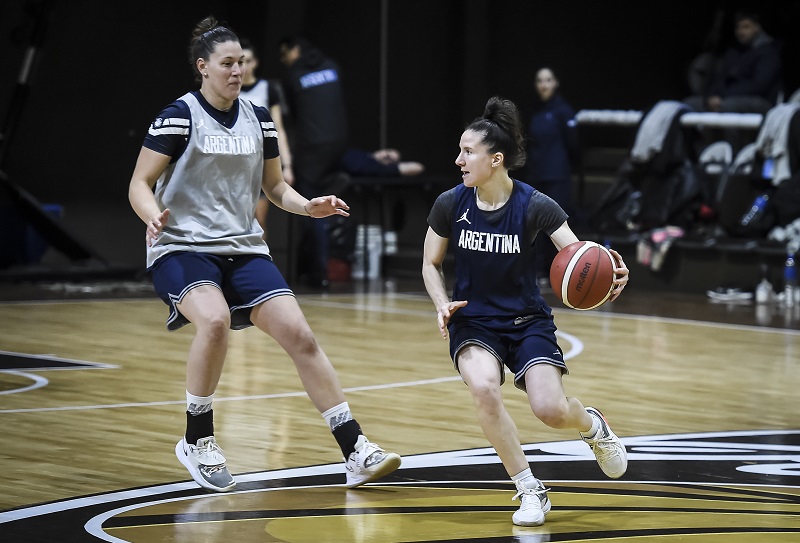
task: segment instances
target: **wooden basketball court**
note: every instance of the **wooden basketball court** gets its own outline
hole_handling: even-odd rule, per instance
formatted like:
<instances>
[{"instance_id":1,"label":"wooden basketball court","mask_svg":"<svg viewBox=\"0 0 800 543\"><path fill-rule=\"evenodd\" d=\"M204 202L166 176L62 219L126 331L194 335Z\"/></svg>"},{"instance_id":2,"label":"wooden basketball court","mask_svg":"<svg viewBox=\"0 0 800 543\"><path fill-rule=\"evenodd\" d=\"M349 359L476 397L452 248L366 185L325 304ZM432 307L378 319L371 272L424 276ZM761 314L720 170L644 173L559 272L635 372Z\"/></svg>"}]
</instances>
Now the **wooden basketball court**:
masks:
<instances>
[{"instance_id":1,"label":"wooden basketball court","mask_svg":"<svg viewBox=\"0 0 800 543\"><path fill-rule=\"evenodd\" d=\"M335 365L353 411L370 439L405 457L401 469L381 482L347 491L338 446L304 392L290 360L274 341L253 328L232 333L226 369L215 399L216 434L239 485L232 494L209 494L195 485L172 452L185 426L184 361L192 335L190 327L172 333L165 331L166 305L146 292L123 298L55 290L27 301L11 291L0 306L0 416L2 426L0 540L11 542L125 541L130 542L432 542L654 541L788 543L800 540L800 310L710 303L705 297L641 293L633 282L620 300L589 312L566 309L549 295L571 374L565 378L566 392L603 411L629 451L629 472L619 480L606 479L576 433L549 429L531 415L525 396L508 383L503 387L535 474L551 488L552 510L541 528L517 528L511 522L513 488L476 422L469 394L451 366L446 342L438 335L432 305L419 281L403 285L347 285L326 294L298 294L298 299L319 341Z\"/></svg>"}]
</instances>

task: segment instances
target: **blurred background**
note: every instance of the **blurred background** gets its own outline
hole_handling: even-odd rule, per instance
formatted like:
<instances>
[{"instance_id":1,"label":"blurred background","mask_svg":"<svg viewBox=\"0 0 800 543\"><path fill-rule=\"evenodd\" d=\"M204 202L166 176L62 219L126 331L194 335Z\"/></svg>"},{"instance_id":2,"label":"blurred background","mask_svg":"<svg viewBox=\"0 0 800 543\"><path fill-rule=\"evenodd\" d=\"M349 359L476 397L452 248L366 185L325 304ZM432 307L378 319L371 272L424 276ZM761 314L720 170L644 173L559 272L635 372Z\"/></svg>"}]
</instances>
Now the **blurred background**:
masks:
<instances>
[{"instance_id":1,"label":"blurred background","mask_svg":"<svg viewBox=\"0 0 800 543\"><path fill-rule=\"evenodd\" d=\"M224 1L195 1L6 0L0 8L0 116L3 150L1 169L7 179L41 204L55 204L59 222L82 246L114 267L144 268L144 228L127 203L127 187L146 129L160 109L195 86L186 54L192 27L210 13L253 42L261 58L260 77L277 78L284 73L277 54L277 40L288 34L303 34L341 65L347 97L353 145L368 149L394 147L426 165L426 174L452 176L455 185L459 180L454 162L462 126L481 112L488 97L498 94L524 104L533 96L533 79L537 68L548 64L559 74L562 93L575 109L647 109L660 100L681 100L690 93L686 75L691 62L700 52L727 47L733 38L733 13L740 8L756 9L762 16L764 29L780 42L784 58L784 84L787 95L800 86L799 2L763 0L759 2L684 1L658 2L622 1L613 2L497 0L345 0L330 2L304 0ZM0 243L7 256L19 242L13 195L0 195ZM611 130L602 137L615 138Z\"/></svg>"}]
</instances>

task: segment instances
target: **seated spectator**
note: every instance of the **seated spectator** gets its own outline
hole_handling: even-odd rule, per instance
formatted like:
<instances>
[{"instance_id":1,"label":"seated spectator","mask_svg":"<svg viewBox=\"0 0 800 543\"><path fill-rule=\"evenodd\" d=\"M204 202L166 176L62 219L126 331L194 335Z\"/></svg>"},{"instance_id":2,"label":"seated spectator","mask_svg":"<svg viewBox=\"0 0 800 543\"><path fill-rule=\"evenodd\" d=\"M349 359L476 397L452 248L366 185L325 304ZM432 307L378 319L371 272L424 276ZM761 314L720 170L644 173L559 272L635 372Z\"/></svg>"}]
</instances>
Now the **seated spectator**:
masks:
<instances>
[{"instance_id":1,"label":"seated spectator","mask_svg":"<svg viewBox=\"0 0 800 543\"><path fill-rule=\"evenodd\" d=\"M411 176L418 175L424 171L424 165L418 162L410 161L402 161L400 152L395 149L380 149L371 153L360 149L352 148L346 151L342 158L342 169L347 173L353 176Z\"/></svg>"},{"instance_id":2,"label":"seated spectator","mask_svg":"<svg viewBox=\"0 0 800 543\"><path fill-rule=\"evenodd\" d=\"M687 105L697 112L752 113L764 114L776 104L782 83L782 67L780 51L774 39L762 29L759 15L751 12L738 12L735 16L735 32L736 44L727 49L719 60L711 76L707 92L703 95L690 96L684 100ZM701 143L705 146L720 138L728 141L736 152L752 141L753 134L733 128L721 130L705 130Z\"/></svg>"},{"instance_id":3,"label":"seated spectator","mask_svg":"<svg viewBox=\"0 0 800 543\"><path fill-rule=\"evenodd\" d=\"M706 95L689 97L684 101L696 111L751 113L765 113L776 104L781 85L781 64L780 51L773 38L762 29L759 15L751 12L738 12L735 17L735 30L736 44L725 51L719 62L718 68L712 76Z\"/></svg>"}]
</instances>

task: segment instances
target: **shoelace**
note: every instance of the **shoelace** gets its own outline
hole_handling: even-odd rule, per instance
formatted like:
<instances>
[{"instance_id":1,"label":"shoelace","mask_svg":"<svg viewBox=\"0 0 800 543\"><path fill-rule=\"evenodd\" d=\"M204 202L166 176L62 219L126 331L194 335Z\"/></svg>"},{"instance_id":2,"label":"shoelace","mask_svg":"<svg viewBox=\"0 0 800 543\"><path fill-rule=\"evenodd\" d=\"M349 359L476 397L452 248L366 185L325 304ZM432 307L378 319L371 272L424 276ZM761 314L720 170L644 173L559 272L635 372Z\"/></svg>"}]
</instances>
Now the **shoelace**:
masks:
<instances>
[{"instance_id":1,"label":"shoelace","mask_svg":"<svg viewBox=\"0 0 800 543\"><path fill-rule=\"evenodd\" d=\"M201 446L196 448L199 456L208 455L214 455L218 453L220 456L224 456L221 449L217 443L213 441L207 441ZM214 465L205 465L203 466L208 473L212 474L220 470L225 468L225 463L224 462Z\"/></svg>"},{"instance_id":2,"label":"shoelace","mask_svg":"<svg viewBox=\"0 0 800 543\"><path fill-rule=\"evenodd\" d=\"M224 464L219 464L211 466L202 466L200 469L205 472L209 475L212 475L221 470L225 469L225 464L223 463Z\"/></svg>"},{"instance_id":3,"label":"shoelace","mask_svg":"<svg viewBox=\"0 0 800 543\"><path fill-rule=\"evenodd\" d=\"M198 447L197 450L201 455L208 454L222 454L222 449L213 441L206 441L202 447ZM225 469L225 461L220 464L216 464L212 466L205 465L200 467L200 470L204 472L208 475L212 475L221 470Z\"/></svg>"},{"instance_id":4,"label":"shoelace","mask_svg":"<svg viewBox=\"0 0 800 543\"><path fill-rule=\"evenodd\" d=\"M599 448L603 454L609 454L616 453L616 447L608 448L604 447L604 445L614 444L614 440L610 437L604 437L591 442L589 444L593 452L598 452L594 449Z\"/></svg>"},{"instance_id":5,"label":"shoelace","mask_svg":"<svg viewBox=\"0 0 800 543\"><path fill-rule=\"evenodd\" d=\"M529 495L533 495L538 497L548 492L549 489L542 487L543 488L529 489L524 489L520 490L513 496L512 501L514 501L521 497L524 494Z\"/></svg>"}]
</instances>

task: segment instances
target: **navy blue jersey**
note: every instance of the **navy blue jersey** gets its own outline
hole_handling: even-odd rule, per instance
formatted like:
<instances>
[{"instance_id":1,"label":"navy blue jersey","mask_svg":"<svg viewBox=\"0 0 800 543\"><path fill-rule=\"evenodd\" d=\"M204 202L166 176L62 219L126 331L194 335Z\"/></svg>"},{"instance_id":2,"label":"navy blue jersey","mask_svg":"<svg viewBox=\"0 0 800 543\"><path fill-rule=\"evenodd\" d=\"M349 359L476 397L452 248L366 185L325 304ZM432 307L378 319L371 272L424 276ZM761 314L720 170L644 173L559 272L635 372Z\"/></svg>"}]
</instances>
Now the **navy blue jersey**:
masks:
<instances>
[{"instance_id":1,"label":"navy blue jersey","mask_svg":"<svg viewBox=\"0 0 800 543\"><path fill-rule=\"evenodd\" d=\"M578 151L577 123L574 118L575 114L570 105L559 95L555 95L550 101L538 103L531 114L528 125L528 140L527 149L528 157L526 163L529 172L527 181L535 187L538 182L557 181L569 183L571 176L571 164Z\"/></svg>"},{"instance_id":2,"label":"navy blue jersey","mask_svg":"<svg viewBox=\"0 0 800 543\"><path fill-rule=\"evenodd\" d=\"M186 148L192 126L191 115L188 105L183 100L176 100L161 111L152 123L143 143L144 147L171 157L170 163L174 163L183 153ZM197 98L204 110L223 126L231 128L239 118L239 100L236 100L230 110L222 111L211 106L198 90L191 93ZM277 138L263 138L263 155L265 160L279 156ZM265 107L254 106L255 113L260 122L272 124L273 120Z\"/></svg>"},{"instance_id":3,"label":"navy blue jersey","mask_svg":"<svg viewBox=\"0 0 800 543\"><path fill-rule=\"evenodd\" d=\"M452 320L526 316L549 310L541 296L536 280L535 253L533 243L539 230L551 234L567 220L567 214L550 198L524 183L514 180L512 194L504 206L494 211L481 211L477 205L476 189L460 185L444 193L437 198L428 219L429 225L439 236L450 239L455 258L455 278L452 300L468 300L469 304L454 313Z\"/></svg>"}]
</instances>

